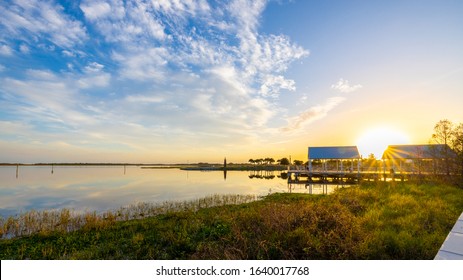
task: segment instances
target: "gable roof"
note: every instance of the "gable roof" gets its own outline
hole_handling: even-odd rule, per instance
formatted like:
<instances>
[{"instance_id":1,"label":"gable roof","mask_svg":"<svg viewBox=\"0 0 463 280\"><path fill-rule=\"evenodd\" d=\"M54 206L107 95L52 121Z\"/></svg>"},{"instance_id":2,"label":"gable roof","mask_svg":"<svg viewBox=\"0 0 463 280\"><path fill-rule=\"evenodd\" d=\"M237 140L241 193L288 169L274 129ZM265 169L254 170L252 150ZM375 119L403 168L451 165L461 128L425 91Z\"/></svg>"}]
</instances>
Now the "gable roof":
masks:
<instances>
[{"instance_id":1,"label":"gable roof","mask_svg":"<svg viewBox=\"0 0 463 280\"><path fill-rule=\"evenodd\" d=\"M389 145L383 154L382 159L433 159L440 158L453 157L457 154L447 145L443 144L425 144L423 145Z\"/></svg>"},{"instance_id":2,"label":"gable roof","mask_svg":"<svg viewBox=\"0 0 463 280\"><path fill-rule=\"evenodd\" d=\"M316 159L360 159L360 155L356 146L332 146L328 147L308 147L308 156L309 160Z\"/></svg>"}]
</instances>

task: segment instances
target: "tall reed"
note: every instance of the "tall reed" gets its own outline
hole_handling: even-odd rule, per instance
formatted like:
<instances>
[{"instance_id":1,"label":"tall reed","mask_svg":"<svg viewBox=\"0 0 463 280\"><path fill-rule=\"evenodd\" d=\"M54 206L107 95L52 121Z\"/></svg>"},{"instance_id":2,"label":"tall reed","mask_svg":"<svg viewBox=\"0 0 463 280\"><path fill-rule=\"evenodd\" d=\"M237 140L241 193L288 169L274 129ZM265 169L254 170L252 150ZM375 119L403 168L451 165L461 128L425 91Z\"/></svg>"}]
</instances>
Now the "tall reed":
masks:
<instances>
[{"instance_id":1,"label":"tall reed","mask_svg":"<svg viewBox=\"0 0 463 280\"><path fill-rule=\"evenodd\" d=\"M52 210L45 210L39 211L33 210L21 213L17 215L6 218L0 218L0 238L12 238L36 234L45 234L56 231L61 232L68 232L77 230L83 228L97 228L105 227L117 221L124 221L149 217L173 212L186 211L197 211L200 209L218 206L247 203L260 199L255 195L240 195L233 194L221 195L216 194L205 197L186 201L166 201L159 203L139 202L113 210L100 213L92 212L86 212L82 213L67 208Z\"/></svg>"}]
</instances>

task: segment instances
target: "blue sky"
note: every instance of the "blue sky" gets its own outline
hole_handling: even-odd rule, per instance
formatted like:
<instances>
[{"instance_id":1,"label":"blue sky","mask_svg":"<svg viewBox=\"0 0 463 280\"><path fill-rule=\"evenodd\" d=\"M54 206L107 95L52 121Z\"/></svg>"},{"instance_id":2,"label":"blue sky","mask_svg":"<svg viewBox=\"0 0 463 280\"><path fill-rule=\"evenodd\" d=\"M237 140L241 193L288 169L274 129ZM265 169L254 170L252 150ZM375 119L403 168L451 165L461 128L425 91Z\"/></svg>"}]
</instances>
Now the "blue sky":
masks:
<instances>
[{"instance_id":1,"label":"blue sky","mask_svg":"<svg viewBox=\"0 0 463 280\"><path fill-rule=\"evenodd\" d=\"M305 159L306 147L312 145L353 145L363 133L383 127L406 134L411 142L425 143L432 133L432 128L439 119L447 118L455 122L462 122L463 86L463 1L206 1L178 0L148 1L38 1L20 0L0 2L0 162L171 162L220 161L225 156L236 162L245 161L249 158L272 156L276 158L291 155Z\"/></svg>"}]
</instances>

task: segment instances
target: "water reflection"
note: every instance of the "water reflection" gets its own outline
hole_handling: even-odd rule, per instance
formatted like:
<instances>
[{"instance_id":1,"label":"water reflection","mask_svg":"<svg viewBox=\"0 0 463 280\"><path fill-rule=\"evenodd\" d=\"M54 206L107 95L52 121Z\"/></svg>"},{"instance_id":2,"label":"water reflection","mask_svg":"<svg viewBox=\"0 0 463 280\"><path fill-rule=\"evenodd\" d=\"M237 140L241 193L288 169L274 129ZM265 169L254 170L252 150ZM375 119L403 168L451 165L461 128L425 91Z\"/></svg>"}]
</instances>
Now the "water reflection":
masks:
<instances>
[{"instance_id":1,"label":"water reflection","mask_svg":"<svg viewBox=\"0 0 463 280\"><path fill-rule=\"evenodd\" d=\"M316 194L330 194L334 192L336 190L342 188L351 187L351 185L342 184L316 183L294 183L292 184L288 184L288 192L291 193L295 192L299 193Z\"/></svg>"},{"instance_id":2,"label":"water reflection","mask_svg":"<svg viewBox=\"0 0 463 280\"><path fill-rule=\"evenodd\" d=\"M0 166L0 216L14 215L22 211L68 208L78 211L94 211L101 212L140 202L184 201L203 197L214 194L244 194L267 195L270 189L274 192L284 192L321 193L316 186L306 187L293 185L289 187L287 181L279 171L220 171L198 172L184 171L177 169L144 169L134 166L93 166L89 167L67 166L54 166L48 166ZM325 193L330 193L330 188L326 189Z\"/></svg>"},{"instance_id":3,"label":"water reflection","mask_svg":"<svg viewBox=\"0 0 463 280\"><path fill-rule=\"evenodd\" d=\"M251 170L248 177L251 179L265 179L269 180L274 179L277 177L276 173L277 171L279 175L280 174L282 173L279 171L258 170L253 170L252 172ZM281 178L281 176L277 176L280 178Z\"/></svg>"}]
</instances>

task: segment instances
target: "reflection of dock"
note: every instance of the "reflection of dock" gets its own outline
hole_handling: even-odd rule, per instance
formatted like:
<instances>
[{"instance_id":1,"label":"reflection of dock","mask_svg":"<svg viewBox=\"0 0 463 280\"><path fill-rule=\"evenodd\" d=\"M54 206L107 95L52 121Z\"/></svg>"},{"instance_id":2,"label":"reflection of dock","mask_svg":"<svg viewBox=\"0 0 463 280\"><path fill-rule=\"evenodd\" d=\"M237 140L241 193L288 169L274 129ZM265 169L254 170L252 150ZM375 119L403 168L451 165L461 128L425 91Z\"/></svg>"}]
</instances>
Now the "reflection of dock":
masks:
<instances>
[{"instance_id":1,"label":"reflection of dock","mask_svg":"<svg viewBox=\"0 0 463 280\"><path fill-rule=\"evenodd\" d=\"M337 183L305 183L299 182L297 183L289 183L288 186L288 192L291 193L295 193L318 194L330 194L336 190L340 188L343 188L352 186L351 184Z\"/></svg>"},{"instance_id":2,"label":"reflection of dock","mask_svg":"<svg viewBox=\"0 0 463 280\"><path fill-rule=\"evenodd\" d=\"M269 180L273 179L278 175L275 175L275 171L271 170L252 170L254 171L250 171L249 178L252 179L256 178L257 179L265 179Z\"/></svg>"}]
</instances>

